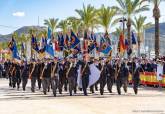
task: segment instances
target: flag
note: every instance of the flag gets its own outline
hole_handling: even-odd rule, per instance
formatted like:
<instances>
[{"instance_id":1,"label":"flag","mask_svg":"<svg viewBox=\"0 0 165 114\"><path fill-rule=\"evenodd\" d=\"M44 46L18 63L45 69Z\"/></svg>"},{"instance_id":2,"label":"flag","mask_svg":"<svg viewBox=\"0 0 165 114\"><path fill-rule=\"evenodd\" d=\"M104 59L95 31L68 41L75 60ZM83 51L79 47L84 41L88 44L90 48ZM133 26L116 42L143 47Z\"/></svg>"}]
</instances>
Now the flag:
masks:
<instances>
[{"instance_id":1,"label":"flag","mask_svg":"<svg viewBox=\"0 0 165 114\"><path fill-rule=\"evenodd\" d=\"M59 34L58 37L58 44L60 51L62 51L64 47L64 36L61 34Z\"/></svg>"},{"instance_id":2,"label":"flag","mask_svg":"<svg viewBox=\"0 0 165 114\"><path fill-rule=\"evenodd\" d=\"M46 40L47 44L46 42L46 51L50 56L54 57L54 52L52 43L51 38L51 31L48 26L48 38Z\"/></svg>"},{"instance_id":3,"label":"flag","mask_svg":"<svg viewBox=\"0 0 165 114\"><path fill-rule=\"evenodd\" d=\"M47 36L48 39L51 39L51 31L50 27L48 27L48 31Z\"/></svg>"},{"instance_id":4,"label":"flag","mask_svg":"<svg viewBox=\"0 0 165 114\"><path fill-rule=\"evenodd\" d=\"M132 44L136 45L136 40L135 35L132 31Z\"/></svg>"},{"instance_id":5,"label":"flag","mask_svg":"<svg viewBox=\"0 0 165 114\"><path fill-rule=\"evenodd\" d=\"M96 48L96 45L94 41L89 41L90 43L88 45L88 53L92 51L92 50Z\"/></svg>"},{"instance_id":6,"label":"flag","mask_svg":"<svg viewBox=\"0 0 165 114\"><path fill-rule=\"evenodd\" d=\"M21 43L21 53L24 58L25 55L25 50L24 43Z\"/></svg>"},{"instance_id":7,"label":"flag","mask_svg":"<svg viewBox=\"0 0 165 114\"><path fill-rule=\"evenodd\" d=\"M55 47L54 45L55 49L55 51L60 51L60 49L59 44L57 40L56 39L54 43Z\"/></svg>"},{"instance_id":8,"label":"flag","mask_svg":"<svg viewBox=\"0 0 165 114\"><path fill-rule=\"evenodd\" d=\"M32 35L31 41L32 49L36 51L37 53L39 51L39 47L38 46L36 37L35 37Z\"/></svg>"},{"instance_id":9,"label":"flag","mask_svg":"<svg viewBox=\"0 0 165 114\"><path fill-rule=\"evenodd\" d=\"M41 53L45 52L46 48L47 41L46 38L42 37L40 43L40 48L39 52Z\"/></svg>"},{"instance_id":10,"label":"flag","mask_svg":"<svg viewBox=\"0 0 165 114\"><path fill-rule=\"evenodd\" d=\"M46 45L46 51L50 56L54 57L54 53L53 46L51 45Z\"/></svg>"},{"instance_id":11,"label":"flag","mask_svg":"<svg viewBox=\"0 0 165 114\"><path fill-rule=\"evenodd\" d=\"M112 49L110 45L106 42L106 40L102 37L100 40L100 52L105 53L103 54L108 54Z\"/></svg>"},{"instance_id":12,"label":"flag","mask_svg":"<svg viewBox=\"0 0 165 114\"><path fill-rule=\"evenodd\" d=\"M19 54L17 48L16 42L14 38L12 37L11 41L10 41L8 46L12 53L12 58L16 59L20 59Z\"/></svg>"},{"instance_id":13,"label":"flag","mask_svg":"<svg viewBox=\"0 0 165 114\"><path fill-rule=\"evenodd\" d=\"M70 38L69 38L68 34L66 34L64 40L64 47L65 49L69 49L69 42Z\"/></svg>"},{"instance_id":14,"label":"flag","mask_svg":"<svg viewBox=\"0 0 165 114\"><path fill-rule=\"evenodd\" d=\"M120 35L119 45L120 43L120 53L122 53L126 50L125 49L124 36L124 35L122 32Z\"/></svg>"},{"instance_id":15,"label":"flag","mask_svg":"<svg viewBox=\"0 0 165 114\"><path fill-rule=\"evenodd\" d=\"M80 41L74 33L75 32L71 31L71 37L70 44L70 48L75 48L80 42Z\"/></svg>"},{"instance_id":16,"label":"flag","mask_svg":"<svg viewBox=\"0 0 165 114\"><path fill-rule=\"evenodd\" d=\"M91 33L91 35L90 39L94 41L96 41L96 35L93 33Z\"/></svg>"},{"instance_id":17,"label":"flag","mask_svg":"<svg viewBox=\"0 0 165 114\"><path fill-rule=\"evenodd\" d=\"M110 45L109 44L105 42L105 44L104 42L101 46L101 52L105 54L108 54L112 49Z\"/></svg>"},{"instance_id":18,"label":"flag","mask_svg":"<svg viewBox=\"0 0 165 114\"><path fill-rule=\"evenodd\" d=\"M125 49L128 49L129 44L127 39L125 39Z\"/></svg>"}]
</instances>

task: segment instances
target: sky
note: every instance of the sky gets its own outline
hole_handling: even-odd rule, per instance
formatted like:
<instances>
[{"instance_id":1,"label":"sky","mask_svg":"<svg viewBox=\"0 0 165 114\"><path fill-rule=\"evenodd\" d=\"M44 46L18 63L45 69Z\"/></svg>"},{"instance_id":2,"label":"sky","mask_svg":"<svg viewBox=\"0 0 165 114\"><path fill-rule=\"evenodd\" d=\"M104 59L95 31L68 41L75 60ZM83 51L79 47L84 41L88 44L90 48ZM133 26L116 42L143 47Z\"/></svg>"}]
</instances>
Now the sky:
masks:
<instances>
[{"instance_id":1,"label":"sky","mask_svg":"<svg viewBox=\"0 0 165 114\"><path fill-rule=\"evenodd\" d=\"M38 25L38 16L39 18L39 24L41 26L43 25L43 21L44 19L53 18L59 18L60 20L64 19L69 16L78 16L75 11L75 9L81 9L84 2L85 6L86 5L90 4L98 8L103 4L106 6L110 6L117 5L117 4L116 0L0 0L0 34L7 34L11 33L15 30L23 26L25 26ZM165 1L164 3L162 2L160 6L161 14L160 22L165 22L165 11L164 5L165 7ZM143 13L143 15L147 16L147 22L154 22L153 18L152 17L152 10L153 6L151 4L151 10Z\"/></svg>"}]
</instances>

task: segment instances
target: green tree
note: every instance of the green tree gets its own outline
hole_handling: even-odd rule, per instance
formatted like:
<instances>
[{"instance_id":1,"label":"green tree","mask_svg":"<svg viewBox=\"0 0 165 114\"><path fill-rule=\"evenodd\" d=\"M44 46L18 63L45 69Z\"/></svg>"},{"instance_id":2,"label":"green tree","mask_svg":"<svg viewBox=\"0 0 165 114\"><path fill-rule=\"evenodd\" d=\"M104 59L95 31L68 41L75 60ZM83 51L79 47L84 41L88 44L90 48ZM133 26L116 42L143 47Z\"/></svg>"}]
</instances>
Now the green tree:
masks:
<instances>
[{"instance_id":1,"label":"green tree","mask_svg":"<svg viewBox=\"0 0 165 114\"><path fill-rule=\"evenodd\" d=\"M143 1L148 1L152 3L154 6L153 12L153 16L155 20L155 53L156 57L159 57L159 41L160 43L159 38L159 33L160 29L159 31L159 25L160 11L159 6L162 1L165 1L165 0L145 0Z\"/></svg>"},{"instance_id":2,"label":"green tree","mask_svg":"<svg viewBox=\"0 0 165 114\"><path fill-rule=\"evenodd\" d=\"M147 17L145 16L141 16L141 15L137 18L136 16L135 18L133 22L132 21L133 26L135 29L137 34L138 48L138 56L140 56L140 54L141 42L143 41L143 37L144 29L145 29L151 26L151 23L146 23L146 21Z\"/></svg>"},{"instance_id":3,"label":"green tree","mask_svg":"<svg viewBox=\"0 0 165 114\"><path fill-rule=\"evenodd\" d=\"M44 25L48 26L48 28L49 26L52 31L52 33L54 33L58 23L58 19L51 18L47 20L44 20Z\"/></svg>"},{"instance_id":4,"label":"green tree","mask_svg":"<svg viewBox=\"0 0 165 114\"><path fill-rule=\"evenodd\" d=\"M118 4L118 6L114 6L114 8L116 8L118 15L123 16L125 16L127 19L127 33L128 43L131 44L131 35L130 37L131 33L131 22L133 21L131 21L134 16L135 15L140 13L144 11L148 11L149 9L148 5L144 5L146 4L142 3L146 1L138 0L116 0ZM121 18L117 19L119 21L120 19Z\"/></svg>"},{"instance_id":5,"label":"green tree","mask_svg":"<svg viewBox=\"0 0 165 114\"><path fill-rule=\"evenodd\" d=\"M108 30L110 26L112 23L112 21L117 12L116 9L111 8L109 7L105 7L103 4L102 6L98 11L98 21L101 26L103 26L103 27L105 31L105 33L108 33Z\"/></svg>"},{"instance_id":6,"label":"green tree","mask_svg":"<svg viewBox=\"0 0 165 114\"><path fill-rule=\"evenodd\" d=\"M61 20L58 25L57 27L61 29L63 32L63 34L67 34L68 30L68 21L66 20Z\"/></svg>"},{"instance_id":7,"label":"green tree","mask_svg":"<svg viewBox=\"0 0 165 114\"><path fill-rule=\"evenodd\" d=\"M71 29L76 33L78 33L82 28L83 30L82 25L82 24L81 20L75 17L69 17L67 18L69 27Z\"/></svg>"},{"instance_id":8,"label":"green tree","mask_svg":"<svg viewBox=\"0 0 165 114\"><path fill-rule=\"evenodd\" d=\"M97 19L97 11L93 6L89 5L85 6L83 3L83 9L78 9L80 10L77 9L75 10L79 16L81 21L82 22L84 31L88 31L90 29L94 29L92 28L98 24L97 21L98 17Z\"/></svg>"}]
</instances>

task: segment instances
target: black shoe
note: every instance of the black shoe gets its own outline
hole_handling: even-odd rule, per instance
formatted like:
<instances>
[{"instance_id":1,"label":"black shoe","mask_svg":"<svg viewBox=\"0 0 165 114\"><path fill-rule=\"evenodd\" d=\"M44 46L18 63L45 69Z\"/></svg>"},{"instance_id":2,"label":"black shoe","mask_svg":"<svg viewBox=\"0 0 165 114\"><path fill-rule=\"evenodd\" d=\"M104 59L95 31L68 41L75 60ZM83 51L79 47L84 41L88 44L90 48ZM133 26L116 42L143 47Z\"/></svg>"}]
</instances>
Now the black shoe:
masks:
<instances>
[{"instance_id":1,"label":"black shoe","mask_svg":"<svg viewBox=\"0 0 165 114\"><path fill-rule=\"evenodd\" d=\"M44 93L44 95L48 94L45 92L47 91L42 92Z\"/></svg>"}]
</instances>

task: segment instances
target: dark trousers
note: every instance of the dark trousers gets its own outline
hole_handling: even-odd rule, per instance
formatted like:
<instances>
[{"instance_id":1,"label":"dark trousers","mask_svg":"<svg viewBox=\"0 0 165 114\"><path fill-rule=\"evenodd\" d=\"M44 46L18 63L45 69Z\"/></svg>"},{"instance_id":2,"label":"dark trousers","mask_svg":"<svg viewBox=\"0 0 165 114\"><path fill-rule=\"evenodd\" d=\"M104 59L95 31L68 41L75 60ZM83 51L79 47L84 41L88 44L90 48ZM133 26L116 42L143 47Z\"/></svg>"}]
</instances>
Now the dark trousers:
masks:
<instances>
[{"instance_id":1,"label":"dark trousers","mask_svg":"<svg viewBox=\"0 0 165 114\"><path fill-rule=\"evenodd\" d=\"M138 87L140 80L141 79L135 78L133 80L133 85L134 93L137 94L138 92Z\"/></svg>"},{"instance_id":2,"label":"dark trousers","mask_svg":"<svg viewBox=\"0 0 165 114\"><path fill-rule=\"evenodd\" d=\"M40 78L40 76L38 76L37 79L38 84L38 88L41 89L41 85L42 81Z\"/></svg>"},{"instance_id":3,"label":"dark trousers","mask_svg":"<svg viewBox=\"0 0 165 114\"><path fill-rule=\"evenodd\" d=\"M116 82L117 87L117 91L120 96L121 92L121 88L123 84L123 88L126 94L127 90L128 81L127 77L121 77L123 78L118 78Z\"/></svg>"},{"instance_id":4,"label":"dark trousers","mask_svg":"<svg viewBox=\"0 0 165 114\"><path fill-rule=\"evenodd\" d=\"M82 78L82 88L85 96L86 94L87 96L87 89L89 82L89 75L83 75Z\"/></svg>"},{"instance_id":5,"label":"dark trousers","mask_svg":"<svg viewBox=\"0 0 165 114\"><path fill-rule=\"evenodd\" d=\"M76 77L72 76L68 77L69 90L70 96L72 96L72 91L75 90L76 84Z\"/></svg>"},{"instance_id":6,"label":"dark trousers","mask_svg":"<svg viewBox=\"0 0 165 114\"><path fill-rule=\"evenodd\" d=\"M51 81L50 77L43 77L42 81L42 85L44 94L46 94L48 89L50 85L50 81Z\"/></svg>"},{"instance_id":7,"label":"dark trousers","mask_svg":"<svg viewBox=\"0 0 165 114\"><path fill-rule=\"evenodd\" d=\"M17 84L17 89L21 88L20 87L21 80L20 76L12 76L12 84L13 88L15 88Z\"/></svg>"},{"instance_id":8,"label":"dark trousers","mask_svg":"<svg viewBox=\"0 0 165 114\"><path fill-rule=\"evenodd\" d=\"M107 87L109 92L112 93L112 88L114 81L114 77L107 76Z\"/></svg>"},{"instance_id":9,"label":"dark trousers","mask_svg":"<svg viewBox=\"0 0 165 114\"><path fill-rule=\"evenodd\" d=\"M22 77L22 85L23 91L25 91L28 80L28 77Z\"/></svg>"},{"instance_id":10,"label":"dark trousers","mask_svg":"<svg viewBox=\"0 0 165 114\"><path fill-rule=\"evenodd\" d=\"M55 95L56 97L56 91L59 84L58 83L58 78L56 77L51 77L51 85L54 97Z\"/></svg>"},{"instance_id":11,"label":"dark trousers","mask_svg":"<svg viewBox=\"0 0 165 114\"><path fill-rule=\"evenodd\" d=\"M32 76L31 81L31 91L34 92L35 92L35 89L37 77L36 76Z\"/></svg>"},{"instance_id":12,"label":"dark trousers","mask_svg":"<svg viewBox=\"0 0 165 114\"><path fill-rule=\"evenodd\" d=\"M104 92L104 88L106 84L106 76L101 75L100 80L100 93L102 96Z\"/></svg>"}]
</instances>

